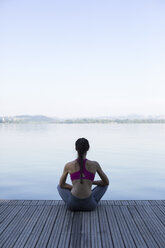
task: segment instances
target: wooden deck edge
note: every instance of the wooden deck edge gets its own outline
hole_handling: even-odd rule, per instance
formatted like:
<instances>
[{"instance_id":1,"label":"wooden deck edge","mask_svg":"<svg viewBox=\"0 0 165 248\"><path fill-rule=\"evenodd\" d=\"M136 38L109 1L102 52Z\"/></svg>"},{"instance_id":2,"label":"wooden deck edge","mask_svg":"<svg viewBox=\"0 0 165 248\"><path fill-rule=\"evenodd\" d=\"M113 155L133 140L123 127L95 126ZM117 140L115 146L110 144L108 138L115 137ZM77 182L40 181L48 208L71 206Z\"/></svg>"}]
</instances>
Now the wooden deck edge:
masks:
<instances>
[{"instance_id":1,"label":"wooden deck edge","mask_svg":"<svg viewBox=\"0 0 165 248\"><path fill-rule=\"evenodd\" d=\"M134 206L141 205L165 205L165 200L101 200L99 204L100 205L106 205L119 206L123 206L136 205ZM0 199L0 205L21 205L26 206L24 205L35 206L44 205L50 206L54 205L58 206L60 205L64 205L64 202L61 200L10 200Z\"/></svg>"}]
</instances>

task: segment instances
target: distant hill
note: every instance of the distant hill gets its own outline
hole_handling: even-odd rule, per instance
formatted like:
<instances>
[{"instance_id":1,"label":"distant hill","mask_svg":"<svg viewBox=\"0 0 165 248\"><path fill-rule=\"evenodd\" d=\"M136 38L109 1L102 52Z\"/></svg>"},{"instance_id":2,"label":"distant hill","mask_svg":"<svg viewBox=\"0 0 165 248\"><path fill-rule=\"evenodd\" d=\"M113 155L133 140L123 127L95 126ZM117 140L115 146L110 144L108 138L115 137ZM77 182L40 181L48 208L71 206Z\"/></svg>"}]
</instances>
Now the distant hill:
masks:
<instances>
[{"instance_id":1,"label":"distant hill","mask_svg":"<svg viewBox=\"0 0 165 248\"><path fill-rule=\"evenodd\" d=\"M55 119L46 116L40 115L33 115L35 116L27 115L18 115L16 116L8 116L0 117L0 122L5 123L26 123L33 122L37 123L43 122L50 123L48 122L53 122L54 120Z\"/></svg>"},{"instance_id":2,"label":"distant hill","mask_svg":"<svg viewBox=\"0 0 165 248\"><path fill-rule=\"evenodd\" d=\"M117 116L108 116L92 118L61 118L49 117L42 115L19 115L15 116L6 116L0 117L0 123L64 123L68 124L77 123L85 124L90 123L137 123L165 123L165 116L145 116L137 115Z\"/></svg>"},{"instance_id":3,"label":"distant hill","mask_svg":"<svg viewBox=\"0 0 165 248\"><path fill-rule=\"evenodd\" d=\"M46 116L40 115L33 115L35 116L27 115L17 115L19 116L15 116L12 118L19 120L34 121L38 121L36 122L40 121L38 122L42 121L46 121L47 122L52 121L55 119Z\"/></svg>"}]
</instances>

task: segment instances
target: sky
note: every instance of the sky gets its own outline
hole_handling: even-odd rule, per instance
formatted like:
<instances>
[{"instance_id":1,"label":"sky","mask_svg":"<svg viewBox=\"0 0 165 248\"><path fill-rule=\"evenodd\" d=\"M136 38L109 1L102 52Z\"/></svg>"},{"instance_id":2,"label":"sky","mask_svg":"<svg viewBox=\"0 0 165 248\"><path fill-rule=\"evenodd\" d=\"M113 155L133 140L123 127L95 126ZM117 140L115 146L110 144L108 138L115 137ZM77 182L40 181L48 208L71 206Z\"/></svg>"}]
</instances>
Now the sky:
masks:
<instances>
[{"instance_id":1,"label":"sky","mask_svg":"<svg viewBox=\"0 0 165 248\"><path fill-rule=\"evenodd\" d=\"M165 4L164 0L101 0L85 0L81 1L73 0L23 0L0 0L0 116L6 116L26 114L33 115L39 114L57 117L88 117L135 114L148 115L165 115Z\"/></svg>"}]
</instances>

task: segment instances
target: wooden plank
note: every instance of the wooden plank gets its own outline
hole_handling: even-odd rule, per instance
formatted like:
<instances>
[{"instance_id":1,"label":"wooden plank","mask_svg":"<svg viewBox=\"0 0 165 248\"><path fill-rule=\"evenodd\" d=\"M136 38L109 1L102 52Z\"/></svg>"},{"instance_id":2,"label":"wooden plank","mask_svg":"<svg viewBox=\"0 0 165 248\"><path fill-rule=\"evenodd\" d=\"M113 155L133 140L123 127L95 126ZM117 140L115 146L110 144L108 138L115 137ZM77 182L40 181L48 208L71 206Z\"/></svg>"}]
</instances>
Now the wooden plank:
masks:
<instances>
[{"instance_id":1,"label":"wooden plank","mask_svg":"<svg viewBox=\"0 0 165 248\"><path fill-rule=\"evenodd\" d=\"M109 225L109 227L112 239L113 247L116 248L123 248L125 247L123 241L122 242L122 237L119 229L118 224L115 217L113 209L114 206L110 206L108 205L105 210L106 210L106 214Z\"/></svg>"},{"instance_id":2,"label":"wooden plank","mask_svg":"<svg viewBox=\"0 0 165 248\"><path fill-rule=\"evenodd\" d=\"M147 248L146 244L143 239L140 232L139 231L139 230L136 225L128 209L130 207L123 206L119 209L121 209L121 213L123 214L125 221L126 222L130 232L130 235L133 239L135 243L137 248Z\"/></svg>"},{"instance_id":3,"label":"wooden plank","mask_svg":"<svg viewBox=\"0 0 165 248\"><path fill-rule=\"evenodd\" d=\"M59 211L58 214L58 215L54 224L51 235L49 241L47 245L47 248L51 248L58 247L59 242L60 238L63 228L63 224L65 219L66 213L66 206L64 205L62 206L58 206Z\"/></svg>"},{"instance_id":4,"label":"wooden plank","mask_svg":"<svg viewBox=\"0 0 165 248\"><path fill-rule=\"evenodd\" d=\"M19 225L19 223L23 217L26 212L27 212L28 208L27 206L23 207L19 206L17 206L17 208L21 208L21 211L18 211L16 215L14 217L10 223L10 225L8 225L4 233L3 231L0 236L0 247L2 247L5 243L6 241L11 239L12 235L15 233L16 229Z\"/></svg>"},{"instance_id":5,"label":"wooden plank","mask_svg":"<svg viewBox=\"0 0 165 248\"><path fill-rule=\"evenodd\" d=\"M6 248L13 247L13 246L20 236L26 226L28 222L29 221L30 221L33 214L36 209L36 207L34 206L30 206L32 207L29 207L27 211L22 215L21 216L21 217L17 223L17 217L18 215L16 216L14 224L14 230L6 241L3 246L3 248ZM18 245L17 247L19 247Z\"/></svg>"},{"instance_id":6,"label":"wooden plank","mask_svg":"<svg viewBox=\"0 0 165 248\"><path fill-rule=\"evenodd\" d=\"M151 200L147 201L151 204L149 205L157 205L161 204L161 201Z\"/></svg>"},{"instance_id":7,"label":"wooden plank","mask_svg":"<svg viewBox=\"0 0 165 248\"><path fill-rule=\"evenodd\" d=\"M114 205L121 205L121 201L119 200L113 200Z\"/></svg>"},{"instance_id":8,"label":"wooden plank","mask_svg":"<svg viewBox=\"0 0 165 248\"><path fill-rule=\"evenodd\" d=\"M86 248L91 247L92 247L91 238L91 229L90 224L92 224L92 222L93 216L89 214L92 212L86 211L84 212L82 212L82 223L81 238L82 236L80 246L81 248L88 247ZM94 211L93 212L94 214Z\"/></svg>"},{"instance_id":9,"label":"wooden plank","mask_svg":"<svg viewBox=\"0 0 165 248\"><path fill-rule=\"evenodd\" d=\"M158 205L158 207L161 211L164 215L165 213L165 206L163 205Z\"/></svg>"},{"instance_id":10,"label":"wooden plank","mask_svg":"<svg viewBox=\"0 0 165 248\"><path fill-rule=\"evenodd\" d=\"M0 208L0 217L1 215L4 211L4 210L8 208L8 205L1 205Z\"/></svg>"},{"instance_id":11,"label":"wooden plank","mask_svg":"<svg viewBox=\"0 0 165 248\"><path fill-rule=\"evenodd\" d=\"M148 216L148 219L149 223L153 226L154 230L155 228L157 233L158 231L158 233L163 235L164 237L164 242L165 240L165 226L155 213L155 211L153 211L151 207L145 206L143 206L143 208L146 214L147 212Z\"/></svg>"},{"instance_id":12,"label":"wooden plank","mask_svg":"<svg viewBox=\"0 0 165 248\"><path fill-rule=\"evenodd\" d=\"M122 206L129 205L129 204L128 200L121 200L121 204Z\"/></svg>"},{"instance_id":13,"label":"wooden plank","mask_svg":"<svg viewBox=\"0 0 165 248\"><path fill-rule=\"evenodd\" d=\"M108 200L107 203L107 205L114 205L114 200Z\"/></svg>"},{"instance_id":14,"label":"wooden plank","mask_svg":"<svg viewBox=\"0 0 165 248\"><path fill-rule=\"evenodd\" d=\"M127 200L129 206L130 205L135 205L135 203L136 205L135 200Z\"/></svg>"},{"instance_id":15,"label":"wooden plank","mask_svg":"<svg viewBox=\"0 0 165 248\"><path fill-rule=\"evenodd\" d=\"M60 201L58 200L52 200L51 206L52 205L58 205Z\"/></svg>"},{"instance_id":16,"label":"wooden plank","mask_svg":"<svg viewBox=\"0 0 165 248\"><path fill-rule=\"evenodd\" d=\"M38 205L38 200L32 200L29 205L32 206L30 205L36 206L34 205Z\"/></svg>"},{"instance_id":17,"label":"wooden plank","mask_svg":"<svg viewBox=\"0 0 165 248\"><path fill-rule=\"evenodd\" d=\"M105 210L106 206L101 206L97 209L98 213L98 224L96 223L97 226L99 223L101 238L102 247L109 248L107 247L111 247L113 246L111 234L108 223L108 221Z\"/></svg>"},{"instance_id":18,"label":"wooden plank","mask_svg":"<svg viewBox=\"0 0 165 248\"><path fill-rule=\"evenodd\" d=\"M5 220L10 213L11 212L15 209L16 206L14 206L4 205L4 209L3 207L1 214L0 215L0 223L4 222L2 221Z\"/></svg>"},{"instance_id":19,"label":"wooden plank","mask_svg":"<svg viewBox=\"0 0 165 248\"><path fill-rule=\"evenodd\" d=\"M59 248L61 247L68 248L70 244L70 239L71 235L72 225L74 214L74 212L68 210L67 209L66 214L63 224L63 227L61 231L61 235L59 240L58 245Z\"/></svg>"},{"instance_id":20,"label":"wooden plank","mask_svg":"<svg viewBox=\"0 0 165 248\"><path fill-rule=\"evenodd\" d=\"M135 200L135 205L150 205L150 202L147 200Z\"/></svg>"},{"instance_id":21,"label":"wooden plank","mask_svg":"<svg viewBox=\"0 0 165 248\"><path fill-rule=\"evenodd\" d=\"M62 206L61 205L63 206L64 204L65 206L65 202L60 200L56 202L58 202L58 205Z\"/></svg>"},{"instance_id":22,"label":"wooden plank","mask_svg":"<svg viewBox=\"0 0 165 248\"><path fill-rule=\"evenodd\" d=\"M26 226L20 234L17 240L12 248L23 248L27 241L29 237L32 233L32 231L37 222L41 215L44 209L42 206L33 206L31 207L30 205L30 209L32 213L31 218L30 215L27 221L27 225Z\"/></svg>"},{"instance_id":23,"label":"wooden plank","mask_svg":"<svg viewBox=\"0 0 165 248\"><path fill-rule=\"evenodd\" d=\"M31 233L31 234L27 240L26 244L25 244L24 248L31 247L29 248L34 248L37 242L44 227L46 221L48 217L49 213L51 209L51 205L50 207L48 206L46 207L41 205L40 208L43 208L42 215L41 213L40 217L34 227Z\"/></svg>"},{"instance_id":24,"label":"wooden plank","mask_svg":"<svg viewBox=\"0 0 165 248\"><path fill-rule=\"evenodd\" d=\"M165 201L161 200L158 201L157 199L158 205L160 204L161 205L165 205Z\"/></svg>"},{"instance_id":25,"label":"wooden plank","mask_svg":"<svg viewBox=\"0 0 165 248\"><path fill-rule=\"evenodd\" d=\"M23 205L23 204L25 200L18 200L17 204L15 205Z\"/></svg>"},{"instance_id":26,"label":"wooden plank","mask_svg":"<svg viewBox=\"0 0 165 248\"><path fill-rule=\"evenodd\" d=\"M30 205L32 201L33 200L25 200L23 203L23 205Z\"/></svg>"},{"instance_id":27,"label":"wooden plank","mask_svg":"<svg viewBox=\"0 0 165 248\"><path fill-rule=\"evenodd\" d=\"M7 205L5 204L10 205L22 205L24 201L25 200L4 200L3 204L4 204Z\"/></svg>"},{"instance_id":28,"label":"wooden plank","mask_svg":"<svg viewBox=\"0 0 165 248\"><path fill-rule=\"evenodd\" d=\"M12 205L16 205L20 203L20 200L9 200L11 201L7 204Z\"/></svg>"},{"instance_id":29,"label":"wooden plank","mask_svg":"<svg viewBox=\"0 0 165 248\"><path fill-rule=\"evenodd\" d=\"M151 208L147 207L144 207L145 211L147 212L149 216L153 218L154 222L155 220L156 222L163 231L164 235L165 233L165 206L159 205L161 206L155 205L153 206L149 207ZM162 208L162 212L161 210ZM155 222L154 223L155 225Z\"/></svg>"},{"instance_id":30,"label":"wooden plank","mask_svg":"<svg viewBox=\"0 0 165 248\"><path fill-rule=\"evenodd\" d=\"M101 200L100 202L99 200L99 205L107 205L107 201L105 200Z\"/></svg>"},{"instance_id":31,"label":"wooden plank","mask_svg":"<svg viewBox=\"0 0 165 248\"><path fill-rule=\"evenodd\" d=\"M55 225L56 221L57 217L58 219L59 209L61 208L54 206L50 208L52 209L51 210L47 218L46 222L39 238L35 247L35 248L39 248L43 247L41 248L47 247L48 242L52 233L53 226ZM61 247L63 247L62 245Z\"/></svg>"},{"instance_id":32,"label":"wooden plank","mask_svg":"<svg viewBox=\"0 0 165 248\"><path fill-rule=\"evenodd\" d=\"M150 205L149 201L147 200L143 200L143 204L141 205Z\"/></svg>"},{"instance_id":33,"label":"wooden plank","mask_svg":"<svg viewBox=\"0 0 165 248\"><path fill-rule=\"evenodd\" d=\"M1 235L4 231L13 220L18 213L22 209L21 206L10 206L7 208L7 212L6 209L1 216L0 219L0 233Z\"/></svg>"},{"instance_id":34,"label":"wooden plank","mask_svg":"<svg viewBox=\"0 0 165 248\"><path fill-rule=\"evenodd\" d=\"M4 203L5 205L10 203L11 200L7 200L3 199L1 202L2 206Z\"/></svg>"},{"instance_id":35,"label":"wooden plank","mask_svg":"<svg viewBox=\"0 0 165 248\"><path fill-rule=\"evenodd\" d=\"M157 216L164 226L165 226L165 212L164 210L164 214L158 206L151 206L151 208L155 214Z\"/></svg>"},{"instance_id":36,"label":"wooden plank","mask_svg":"<svg viewBox=\"0 0 165 248\"><path fill-rule=\"evenodd\" d=\"M121 209L124 207L122 206L114 206L113 209L116 219L118 223L119 228L121 233L122 238L125 245L125 247L130 248L136 248L136 246L131 235L130 231L124 218L122 214Z\"/></svg>"},{"instance_id":37,"label":"wooden plank","mask_svg":"<svg viewBox=\"0 0 165 248\"><path fill-rule=\"evenodd\" d=\"M0 199L0 205L2 205L6 203L6 200L2 199Z\"/></svg>"},{"instance_id":38,"label":"wooden plank","mask_svg":"<svg viewBox=\"0 0 165 248\"><path fill-rule=\"evenodd\" d=\"M161 247L165 247L165 228L161 222L159 220L150 207L144 206L139 206L137 209L137 210L143 219L146 224L149 228L150 232L151 232L153 237L157 243L161 245Z\"/></svg>"},{"instance_id":39,"label":"wooden plank","mask_svg":"<svg viewBox=\"0 0 165 248\"><path fill-rule=\"evenodd\" d=\"M0 199L0 205L5 201L1 199Z\"/></svg>"},{"instance_id":40,"label":"wooden plank","mask_svg":"<svg viewBox=\"0 0 165 248\"><path fill-rule=\"evenodd\" d=\"M89 237L91 242L91 246L87 246L90 247L95 248L95 247L97 248L102 247L101 235L100 228L99 217L98 213L98 209L95 210L91 212L88 212L88 217L87 221L88 229L88 231L90 227L90 237Z\"/></svg>"},{"instance_id":41,"label":"wooden plank","mask_svg":"<svg viewBox=\"0 0 165 248\"><path fill-rule=\"evenodd\" d=\"M46 204L46 200L38 200L37 205L41 205L39 206L44 205Z\"/></svg>"},{"instance_id":42,"label":"wooden plank","mask_svg":"<svg viewBox=\"0 0 165 248\"><path fill-rule=\"evenodd\" d=\"M70 241L69 247L71 248L76 247L74 248L79 247L80 242L81 244L81 240L82 224L82 216L81 212L77 211L74 214L72 224L72 228L71 232Z\"/></svg>"},{"instance_id":43,"label":"wooden plank","mask_svg":"<svg viewBox=\"0 0 165 248\"><path fill-rule=\"evenodd\" d=\"M157 248L159 247L158 242L157 244L155 240L152 235L152 234L149 230L149 229L145 223L144 223L143 219L139 214L135 206L129 206L129 211L132 216L132 217L138 228L140 233L143 238L145 242L148 246L150 248Z\"/></svg>"},{"instance_id":44,"label":"wooden plank","mask_svg":"<svg viewBox=\"0 0 165 248\"><path fill-rule=\"evenodd\" d=\"M47 200L46 203L46 205L52 205L52 200Z\"/></svg>"}]
</instances>

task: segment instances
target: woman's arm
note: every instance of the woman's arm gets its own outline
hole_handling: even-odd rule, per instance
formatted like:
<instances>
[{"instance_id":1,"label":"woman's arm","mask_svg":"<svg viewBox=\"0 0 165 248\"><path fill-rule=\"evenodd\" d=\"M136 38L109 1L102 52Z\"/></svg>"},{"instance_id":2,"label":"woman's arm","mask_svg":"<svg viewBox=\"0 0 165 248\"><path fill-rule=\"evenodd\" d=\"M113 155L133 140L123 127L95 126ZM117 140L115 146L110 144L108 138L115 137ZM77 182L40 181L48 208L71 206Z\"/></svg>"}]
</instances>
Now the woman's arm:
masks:
<instances>
[{"instance_id":1,"label":"woman's arm","mask_svg":"<svg viewBox=\"0 0 165 248\"><path fill-rule=\"evenodd\" d=\"M102 186L109 185L109 179L108 178L101 168L101 167L96 161L97 165L97 169L96 170L102 180L93 181L94 186L95 185L99 185Z\"/></svg>"},{"instance_id":2,"label":"woman's arm","mask_svg":"<svg viewBox=\"0 0 165 248\"><path fill-rule=\"evenodd\" d=\"M66 183L66 179L68 174L68 170L67 163L64 168L63 173L60 179L59 184L60 187L63 188L71 190L73 186L69 184Z\"/></svg>"},{"instance_id":3,"label":"woman's arm","mask_svg":"<svg viewBox=\"0 0 165 248\"><path fill-rule=\"evenodd\" d=\"M94 180L92 184L94 185L105 186L105 183L101 180L96 180L95 182Z\"/></svg>"}]
</instances>

